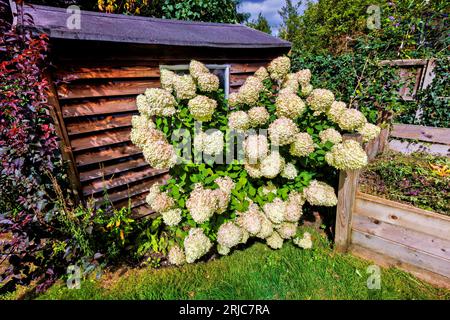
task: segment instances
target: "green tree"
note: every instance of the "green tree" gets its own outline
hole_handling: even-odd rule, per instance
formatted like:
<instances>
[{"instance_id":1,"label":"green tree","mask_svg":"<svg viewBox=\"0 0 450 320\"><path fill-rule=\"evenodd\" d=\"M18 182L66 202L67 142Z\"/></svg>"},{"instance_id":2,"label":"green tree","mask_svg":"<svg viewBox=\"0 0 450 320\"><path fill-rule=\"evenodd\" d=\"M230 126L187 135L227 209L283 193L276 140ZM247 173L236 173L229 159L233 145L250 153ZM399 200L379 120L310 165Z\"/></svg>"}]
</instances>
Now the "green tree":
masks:
<instances>
[{"instance_id":1,"label":"green tree","mask_svg":"<svg viewBox=\"0 0 450 320\"><path fill-rule=\"evenodd\" d=\"M297 31L299 24L300 26L300 21L299 8L302 3L300 0L297 4L293 4L291 0L285 0L285 5L278 12L282 19L282 23L280 27L279 34L278 36L283 39L294 42L297 37Z\"/></svg>"},{"instance_id":2,"label":"green tree","mask_svg":"<svg viewBox=\"0 0 450 320\"><path fill-rule=\"evenodd\" d=\"M272 34L272 31L270 26L267 20L262 14L261 11L258 15L257 19L253 20L252 21L247 23L247 27L248 26L254 29L270 34Z\"/></svg>"}]
</instances>

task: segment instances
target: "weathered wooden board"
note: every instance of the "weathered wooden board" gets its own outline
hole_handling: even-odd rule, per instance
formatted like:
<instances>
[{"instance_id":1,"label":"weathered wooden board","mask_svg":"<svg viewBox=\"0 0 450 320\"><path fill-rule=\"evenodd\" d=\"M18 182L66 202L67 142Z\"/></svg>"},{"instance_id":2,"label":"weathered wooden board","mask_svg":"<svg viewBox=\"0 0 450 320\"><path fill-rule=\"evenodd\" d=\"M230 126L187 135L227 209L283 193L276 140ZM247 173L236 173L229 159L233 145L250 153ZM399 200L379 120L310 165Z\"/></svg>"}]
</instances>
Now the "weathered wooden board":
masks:
<instances>
[{"instance_id":1,"label":"weathered wooden board","mask_svg":"<svg viewBox=\"0 0 450 320\"><path fill-rule=\"evenodd\" d=\"M71 67L73 68L60 69L56 71L56 79L63 81L70 81L84 79L99 79L112 78L116 79L125 78L157 78L161 75L158 67L141 66L130 66L128 67Z\"/></svg>"},{"instance_id":2,"label":"weathered wooden board","mask_svg":"<svg viewBox=\"0 0 450 320\"><path fill-rule=\"evenodd\" d=\"M84 119L76 121L68 122L66 126L69 135L81 134L111 129L131 126L132 114L118 114L114 115L110 115L103 117L99 120L95 119Z\"/></svg>"},{"instance_id":3,"label":"weathered wooden board","mask_svg":"<svg viewBox=\"0 0 450 320\"><path fill-rule=\"evenodd\" d=\"M406 246L403 244L388 240L378 236L361 232L357 230L353 230L352 235L352 243L389 256L409 264L421 267L436 273L450 278L450 264L448 260L424 252L411 247Z\"/></svg>"},{"instance_id":4,"label":"weathered wooden board","mask_svg":"<svg viewBox=\"0 0 450 320\"><path fill-rule=\"evenodd\" d=\"M72 137L71 144L73 151L79 151L84 150L116 144L126 142L130 140L130 134L131 128L127 127L128 128L123 128L111 130L86 136L78 137Z\"/></svg>"},{"instance_id":5,"label":"weathered wooden board","mask_svg":"<svg viewBox=\"0 0 450 320\"><path fill-rule=\"evenodd\" d=\"M403 153L408 154L415 152L425 152L431 154L443 156L450 156L450 147L449 145L425 143L419 143L407 141L402 141L394 139L389 141L388 148L395 151Z\"/></svg>"},{"instance_id":6,"label":"weathered wooden board","mask_svg":"<svg viewBox=\"0 0 450 320\"><path fill-rule=\"evenodd\" d=\"M111 148L107 148L100 150L91 151L76 155L76 162L78 166L84 166L103 162L131 156L136 155L141 153L141 150L137 147L133 145L129 144L130 145L118 146Z\"/></svg>"},{"instance_id":7,"label":"weathered wooden board","mask_svg":"<svg viewBox=\"0 0 450 320\"><path fill-rule=\"evenodd\" d=\"M444 239L428 234L412 230L399 225L395 225L372 218L366 216L354 215L352 219L352 228L363 233L371 235L375 235L394 242L403 244L404 245L448 260L449 265L450 263L450 240Z\"/></svg>"},{"instance_id":8,"label":"weathered wooden board","mask_svg":"<svg viewBox=\"0 0 450 320\"><path fill-rule=\"evenodd\" d=\"M442 215L385 199L358 192L356 197L353 214L367 217L415 231L441 238L446 240L450 240L450 217Z\"/></svg>"},{"instance_id":9,"label":"weathered wooden board","mask_svg":"<svg viewBox=\"0 0 450 320\"><path fill-rule=\"evenodd\" d=\"M64 118L80 117L87 116L110 114L126 112L137 111L136 102L136 96L131 96L133 97L121 98L101 99L94 101L86 101L71 103L66 103L63 105L62 112Z\"/></svg>"},{"instance_id":10,"label":"weathered wooden board","mask_svg":"<svg viewBox=\"0 0 450 320\"><path fill-rule=\"evenodd\" d=\"M75 99L91 97L96 97L134 95L142 94L148 88L152 88L159 87L159 80L120 80L115 81L109 81L86 83L87 82L80 83L62 84L57 88L59 99Z\"/></svg>"},{"instance_id":11,"label":"weathered wooden board","mask_svg":"<svg viewBox=\"0 0 450 320\"><path fill-rule=\"evenodd\" d=\"M394 124L391 131L390 135L391 137L407 139L423 141L450 145L450 128L442 128L423 126L418 125L402 124Z\"/></svg>"},{"instance_id":12,"label":"weathered wooden board","mask_svg":"<svg viewBox=\"0 0 450 320\"><path fill-rule=\"evenodd\" d=\"M80 181L84 182L101 178L108 177L111 175L123 172L134 169L137 169L143 167L148 166L143 157L140 157L136 159L125 159L125 161L116 161L115 163L108 165L104 165L96 166L95 168L84 171L80 171Z\"/></svg>"}]
</instances>

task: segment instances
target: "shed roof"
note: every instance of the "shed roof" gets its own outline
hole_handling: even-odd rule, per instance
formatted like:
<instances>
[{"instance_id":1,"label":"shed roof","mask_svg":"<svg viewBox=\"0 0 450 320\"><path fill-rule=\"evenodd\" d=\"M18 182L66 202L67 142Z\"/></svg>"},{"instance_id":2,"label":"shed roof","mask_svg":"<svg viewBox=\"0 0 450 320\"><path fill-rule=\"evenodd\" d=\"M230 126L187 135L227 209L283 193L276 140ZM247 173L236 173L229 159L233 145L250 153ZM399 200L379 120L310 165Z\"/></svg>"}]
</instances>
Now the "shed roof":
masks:
<instances>
[{"instance_id":1,"label":"shed roof","mask_svg":"<svg viewBox=\"0 0 450 320\"><path fill-rule=\"evenodd\" d=\"M71 29L67 26L67 22L72 13L62 8L34 5L24 5L24 12L33 16L34 26L54 39L67 39L105 41L127 43L212 47L237 48L259 48L290 47L292 43L239 24L228 24L184 21L142 17L84 11L81 11L81 29Z\"/></svg>"}]
</instances>

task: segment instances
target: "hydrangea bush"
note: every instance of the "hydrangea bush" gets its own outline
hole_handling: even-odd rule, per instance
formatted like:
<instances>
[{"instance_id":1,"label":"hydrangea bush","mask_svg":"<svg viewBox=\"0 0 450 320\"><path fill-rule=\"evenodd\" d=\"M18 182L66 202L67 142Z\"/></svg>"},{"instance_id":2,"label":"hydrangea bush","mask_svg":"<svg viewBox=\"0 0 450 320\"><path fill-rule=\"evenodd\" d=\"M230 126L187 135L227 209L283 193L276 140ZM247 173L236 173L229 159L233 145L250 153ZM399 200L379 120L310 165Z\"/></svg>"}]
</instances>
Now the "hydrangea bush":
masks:
<instances>
[{"instance_id":1,"label":"hydrangea bush","mask_svg":"<svg viewBox=\"0 0 450 320\"><path fill-rule=\"evenodd\" d=\"M253 238L260 239L273 249L278 249L290 239L301 248L311 248L312 240L309 234L299 234L297 228L305 205L331 207L337 205L337 198L333 187L320 179L327 172L359 169L367 164L367 155L359 143L352 140L343 140L342 133L357 132L361 134L364 142L374 139L381 129L368 123L364 115L356 109L347 109L345 102L337 101L331 91L310 86L311 72L307 69L290 74L290 59L284 56L274 59L267 68L261 67L235 92L225 99L223 91L219 87L219 79L201 62L191 61L188 74L181 75L167 70L161 70L161 88L150 88L136 98L140 115L133 117L131 137L133 143L142 149L146 161L154 168L168 168L171 177L165 185L154 184L145 200L164 222L171 239L168 261L175 265L194 262L213 251L226 256L233 248Z\"/></svg>"}]
</instances>

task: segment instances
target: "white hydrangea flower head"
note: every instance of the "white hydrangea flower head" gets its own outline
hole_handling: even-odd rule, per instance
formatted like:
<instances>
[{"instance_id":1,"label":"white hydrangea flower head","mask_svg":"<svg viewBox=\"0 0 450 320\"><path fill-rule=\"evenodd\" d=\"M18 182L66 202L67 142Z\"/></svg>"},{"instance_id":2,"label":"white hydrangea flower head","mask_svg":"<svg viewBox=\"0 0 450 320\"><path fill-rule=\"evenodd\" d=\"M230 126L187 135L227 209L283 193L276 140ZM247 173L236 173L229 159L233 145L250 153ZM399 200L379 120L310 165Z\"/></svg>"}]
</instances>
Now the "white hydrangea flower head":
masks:
<instances>
[{"instance_id":1,"label":"white hydrangea flower head","mask_svg":"<svg viewBox=\"0 0 450 320\"><path fill-rule=\"evenodd\" d=\"M176 111L175 107L177 103L175 99L169 91L163 89L157 88L150 88L146 89L144 95L139 95L136 99L136 104L139 112L147 115L148 116L172 116Z\"/></svg>"},{"instance_id":2,"label":"white hydrangea flower head","mask_svg":"<svg viewBox=\"0 0 450 320\"><path fill-rule=\"evenodd\" d=\"M168 260L170 264L178 266L182 265L186 262L186 258L184 253L182 249L177 245L175 245L171 247L168 253Z\"/></svg>"},{"instance_id":3,"label":"white hydrangea flower head","mask_svg":"<svg viewBox=\"0 0 450 320\"><path fill-rule=\"evenodd\" d=\"M342 114L347 108L345 103L340 101L334 101L331 106L329 110L326 113L328 119L336 123Z\"/></svg>"},{"instance_id":4,"label":"white hydrangea flower head","mask_svg":"<svg viewBox=\"0 0 450 320\"><path fill-rule=\"evenodd\" d=\"M221 255L228 255L231 249L222 245L218 244L217 247L217 252Z\"/></svg>"},{"instance_id":5,"label":"white hydrangea flower head","mask_svg":"<svg viewBox=\"0 0 450 320\"><path fill-rule=\"evenodd\" d=\"M302 204L300 204L300 202L293 200L288 200L286 203L286 210L284 219L289 222L298 222L303 214L302 209Z\"/></svg>"},{"instance_id":6,"label":"white hydrangea flower head","mask_svg":"<svg viewBox=\"0 0 450 320\"><path fill-rule=\"evenodd\" d=\"M155 195L153 199L148 198L148 200L152 200L151 203L148 203L155 212L160 213L167 211L173 208L175 205L174 199L172 197L171 198L167 192L160 192Z\"/></svg>"},{"instance_id":7,"label":"white hydrangea flower head","mask_svg":"<svg viewBox=\"0 0 450 320\"><path fill-rule=\"evenodd\" d=\"M260 67L253 75L262 81L263 81L270 78L270 76L266 68L264 67Z\"/></svg>"},{"instance_id":8,"label":"white hydrangea flower head","mask_svg":"<svg viewBox=\"0 0 450 320\"><path fill-rule=\"evenodd\" d=\"M247 130L250 126L250 121L249 117L247 113L243 111L233 111L235 112L231 112L228 116L228 125L230 129L233 129L239 131L243 131Z\"/></svg>"},{"instance_id":9,"label":"white hydrangea flower head","mask_svg":"<svg viewBox=\"0 0 450 320\"><path fill-rule=\"evenodd\" d=\"M244 154L247 161L251 164L255 164L261 161L267 157L269 150L269 145L266 135L261 135L254 134L248 136L243 143Z\"/></svg>"},{"instance_id":10,"label":"white hydrangea flower head","mask_svg":"<svg viewBox=\"0 0 450 320\"><path fill-rule=\"evenodd\" d=\"M250 233L250 235L255 236L261 231L262 217L262 213L257 205L253 203L253 204L250 205L248 210L240 215L237 220L239 226Z\"/></svg>"},{"instance_id":11,"label":"white hydrangea flower head","mask_svg":"<svg viewBox=\"0 0 450 320\"><path fill-rule=\"evenodd\" d=\"M312 243L311 234L307 232L305 232L302 238L300 238L298 237L293 240L294 244L304 249L311 249L312 247Z\"/></svg>"},{"instance_id":12,"label":"white hydrangea flower head","mask_svg":"<svg viewBox=\"0 0 450 320\"><path fill-rule=\"evenodd\" d=\"M308 187L304 188L304 194L309 204L317 206L329 206L329 207L337 205L337 198L335 194L334 189L326 183L317 181L318 180L313 180Z\"/></svg>"},{"instance_id":13,"label":"white hydrangea flower head","mask_svg":"<svg viewBox=\"0 0 450 320\"><path fill-rule=\"evenodd\" d=\"M194 149L199 152L202 152L208 155L214 156L219 154L223 151L224 145L224 133L218 130L215 130L211 133L207 133L203 132L197 133L194 137Z\"/></svg>"},{"instance_id":14,"label":"white hydrangea flower head","mask_svg":"<svg viewBox=\"0 0 450 320\"><path fill-rule=\"evenodd\" d=\"M261 161L261 163L260 167L261 173L265 178L272 179L276 177L277 175L281 173L284 168L285 164L285 160L284 159L280 154L280 153L276 151L272 151L268 156Z\"/></svg>"},{"instance_id":15,"label":"white hydrangea flower head","mask_svg":"<svg viewBox=\"0 0 450 320\"><path fill-rule=\"evenodd\" d=\"M337 123L342 130L351 131L353 131L364 126L367 122L367 120L363 113L355 109L345 109L339 117Z\"/></svg>"},{"instance_id":16,"label":"white hydrangea flower head","mask_svg":"<svg viewBox=\"0 0 450 320\"><path fill-rule=\"evenodd\" d=\"M262 191L263 195L267 195L271 193L276 194L277 192L277 188L276 186L272 181L268 181L267 184L262 187Z\"/></svg>"},{"instance_id":17,"label":"white hydrangea flower head","mask_svg":"<svg viewBox=\"0 0 450 320\"><path fill-rule=\"evenodd\" d=\"M303 85L301 86L309 84L311 79L311 71L308 69L302 69L304 70L299 70L296 74L299 84Z\"/></svg>"},{"instance_id":18,"label":"white hydrangea flower head","mask_svg":"<svg viewBox=\"0 0 450 320\"><path fill-rule=\"evenodd\" d=\"M141 114L139 115L133 115L132 118L131 122L132 126L133 127L137 129L152 129L156 128L156 126L152 119L152 118L145 114Z\"/></svg>"},{"instance_id":19,"label":"white hydrangea flower head","mask_svg":"<svg viewBox=\"0 0 450 320\"><path fill-rule=\"evenodd\" d=\"M154 123L149 117L144 114L138 116L132 116L132 126L130 134L130 141L137 146L142 149L146 144L155 142L161 140L166 142L166 138L163 132L156 129Z\"/></svg>"},{"instance_id":20,"label":"white hydrangea flower head","mask_svg":"<svg viewBox=\"0 0 450 320\"><path fill-rule=\"evenodd\" d=\"M200 121L206 122L211 121L213 113L217 107L217 101L202 95L199 95L192 99L188 101L188 108L191 114L195 120Z\"/></svg>"},{"instance_id":21,"label":"white hydrangea flower head","mask_svg":"<svg viewBox=\"0 0 450 320\"><path fill-rule=\"evenodd\" d=\"M263 210L265 214L273 223L278 224L284 221L285 214L286 210L286 203L281 200L281 199L277 197L272 202L264 204L263 209Z\"/></svg>"},{"instance_id":22,"label":"white hydrangea flower head","mask_svg":"<svg viewBox=\"0 0 450 320\"><path fill-rule=\"evenodd\" d=\"M209 73L209 69L202 63L198 61L192 59L189 65L189 71L191 76L195 79L196 79L203 74L208 73Z\"/></svg>"},{"instance_id":23,"label":"white hydrangea flower head","mask_svg":"<svg viewBox=\"0 0 450 320\"><path fill-rule=\"evenodd\" d=\"M328 141L332 142L333 144L337 144L341 142L342 142L342 137L340 133L336 130L333 128L329 128L319 132L319 138L320 138L322 143L326 143Z\"/></svg>"},{"instance_id":24,"label":"white hydrangea flower head","mask_svg":"<svg viewBox=\"0 0 450 320\"><path fill-rule=\"evenodd\" d=\"M227 209L230 201L230 193L224 191L220 189L214 189L216 190L212 190L211 196L215 199L217 208L216 207L216 211L219 215L220 214L224 213Z\"/></svg>"},{"instance_id":25,"label":"white hydrangea flower head","mask_svg":"<svg viewBox=\"0 0 450 320\"><path fill-rule=\"evenodd\" d=\"M214 181L219 187L219 189L226 193L231 194L232 189L235 187L235 184L231 178L227 176L223 177L220 177L215 179Z\"/></svg>"},{"instance_id":26,"label":"white hydrangea flower head","mask_svg":"<svg viewBox=\"0 0 450 320\"><path fill-rule=\"evenodd\" d=\"M170 144L164 141L159 140L146 145L143 149L143 154L146 161L148 163L155 169L170 169L176 164L177 160L177 156L174 147Z\"/></svg>"},{"instance_id":27,"label":"white hydrangea flower head","mask_svg":"<svg viewBox=\"0 0 450 320\"><path fill-rule=\"evenodd\" d=\"M196 95L196 85L192 76L188 75L176 75L173 79L173 86L177 99L184 100L191 99L195 97Z\"/></svg>"},{"instance_id":28,"label":"white hydrangea flower head","mask_svg":"<svg viewBox=\"0 0 450 320\"><path fill-rule=\"evenodd\" d=\"M274 80L283 80L290 70L291 62L290 64L290 59L286 56L281 56L271 61L267 69L269 73L271 78Z\"/></svg>"},{"instance_id":29,"label":"white hydrangea flower head","mask_svg":"<svg viewBox=\"0 0 450 320\"><path fill-rule=\"evenodd\" d=\"M314 89L310 94L307 99L307 103L311 109L320 113L328 111L328 110L331 106L334 100L334 95L330 90L324 89Z\"/></svg>"},{"instance_id":30,"label":"white hydrangea flower head","mask_svg":"<svg viewBox=\"0 0 450 320\"><path fill-rule=\"evenodd\" d=\"M294 237L297 231L297 224L295 223L287 222L283 222L275 229L277 229L277 233L284 239L290 239Z\"/></svg>"},{"instance_id":31,"label":"white hydrangea flower head","mask_svg":"<svg viewBox=\"0 0 450 320\"><path fill-rule=\"evenodd\" d=\"M202 228L194 228L189 230L189 233L184 240L184 247L186 259L187 263L192 263L206 254L212 247L212 243L209 239L203 232Z\"/></svg>"},{"instance_id":32,"label":"white hydrangea flower head","mask_svg":"<svg viewBox=\"0 0 450 320\"><path fill-rule=\"evenodd\" d=\"M325 159L328 164L340 170L354 170L359 169L367 165L368 161L367 154L358 142L354 140L347 140L339 144L333 146L330 151L325 154Z\"/></svg>"},{"instance_id":33,"label":"white hydrangea flower head","mask_svg":"<svg viewBox=\"0 0 450 320\"><path fill-rule=\"evenodd\" d=\"M264 90L264 86L261 80L256 77L252 76L249 76L244 83L240 88L238 92L240 102L249 105L254 105L258 102L260 93Z\"/></svg>"},{"instance_id":34,"label":"white hydrangea flower head","mask_svg":"<svg viewBox=\"0 0 450 320\"><path fill-rule=\"evenodd\" d=\"M175 73L169 70L165 69L161 69L160 72L160 79L161 87L171 93L173 92L173 84L174 78L176 75Z\"/></svg>"},{"instance_id":35,"label":"white hydrangea flower head","mask_svg":"<svg viewBox=\"0 0 450 320\"><path fill-rule=\"evenodd\" d=\"M261 168L261 164L259 163L254 164L246 163L244 164L244 168L247 172L249 176L256 179L257 178L261 178L262 176Z\"/></svg>"},{"instance_id":36,"label":"white hydrangea flower head","mask_svg":"<svg viewBox=\"0 0 450 320\"><path fill-rule=\"evenodd\" d=\"M304 192L300 192L294 190L290 192L288 196L288 202L293 203L294 203L300 207L302 207L306 201L306 199L303 193Z\"/></svg>"},{"instance_id":37,"label":"white hydrangea flower head","mask_svg":"<svg viewBox=\"0 0 450 320\"><path fill-rule=\"evenodd\" d=\"M298 134L299 130L296 125L291 119L284 117L277 119L269 125L268 134L269 132L269 138L272 144L280 146L291 144L295 139L296 135Z\"/></svg>"},{"instance_id":38,"label":"white hydrangea flower head","mask_svg":"<svg viewBox=\"0 0 450 320\"><path fill-rule=\"evenodd\" d=\"M276 109L276 114L278 118L284 117L292 119L295 119L301 116L306 109L306 106L302 99L294 93L284 92L283 94L279 94L275 101Z\"/></svg>"},{"instance_id":39,"label":"white hydrangea flower head","mask_svg":"<svg viewBox=\"0 0 450 320\"><path fill-rule=\"evenodd\" d=\"M309 84L302 84L301 87L301 97L308 97L311 93L313 91L313 87L312 85L308 83Z\"/></svg>"},{"instance_id":40,"label":"white hydrangea flower head","mask_svg":"<svg viewBox=\"0 0 450 320\"><path fill-rule=\"evenodd\" d=\"M220 82L219 83L219 78L215 75L211 73L203 73L198 76L197 80L197 84L200 91L205 92L214 92L218 90Z\"/></svg>"},{"instance_id":41,"label":"white hydrangea flower head","mask_svg":"<svg viewBox=\"0 0 450 320\"><path fill-rule=\"evenodd\" d=\"M293 180L297 177L298 173L294 163L290 162L284 166L283 172L282 170L281 175L284 178L291 180Z\"/></svg>"},{"instance_id":42,"label":"white hydrangea flower head","mask_svg":"<svg viewBox=\"0 0 450 320\"><path fill-rule=\"evenodd\" d=\"M233 107L237 106L237 105L242 103L239 96L238 92L233 92L229 94L228 99L228 105L229 107Z\"/></svg>"},{"instance_id":43,"label":"white hydrangea flower head","mask_svg":"<svg viewBox=\"0 0 450 320\"><path fill-rule=\"evenodd\" d=\"M299 88L299 84L297 74L293 73L290 73L286 75L281 86L282 89L289 89L292 93L296 94Z\"/></svg>"},{"instance_id":44,"label":"white hydrangea flower head","mask_svg":"<svg viewBox=\"0 0 450 320\"><path fill-rule=\"evenodd\" d=\"M231 248L237 245L241 242L243 236L243 232L242 229L233 222L229 221L230 222L223 223L219 228L217 235L217 242L221 245L225 247Z\"/></svg>"},{"instance_id":45,"label":"white hydrangea flower head","mask_svg":"<svg viewBox=\"0 0 450 320\"><path fill-rule=\"evenodd\" d=\"M181 209L179 208L173 208L175 209L170 209L161 213L161 215L165 224L169 226L174 226L178 225L181 221L182 220L181 213Z\"/></svg>"},{"instance_id":46,"label":"white hydrangea flower head","mask_svg":"<svg viewBox=\"0 0 450 320\"><path fill-rule=\"evenodd\" d=\"M294 156L301 157L305 157L307 156L315 150L315 145L311 135L305 132L302 132L295 135L293 143L290 146L290 154Z\"/></svg>"},{"instance_id":47,"label":"white hydrangea flower head","mask_svg":"<svg viewBox=\"0 0 450 320\"><path fill-rule=\"evenodd\" d=\"M365 125L357 129L357 130L362 136L363 142L368 142L378 137L381 131L381 129L380 127L370 123L366 123Z\"/></svg>"},{"instance_id":48,"label":"white hydrangea flower head","mask_svg":"<svg viewBox=\"0 0 450 320\"><path fill-rule=\"evenodd\" d=\"M257 237L261 239L265 239L270 236L273 232L274 231L272 222L263 214L262 216L261 214L261 228L259 232L256 236Z\"/></svg>"},{"instance_id":49,"label":"white hydrangea flower head","mask_svg":"<svg viewBox=\"0 0 450 320\"><path fill-rule=\"evenodd\" d=\"M202 188L204 187L200 184L197 184L192 191L186 203L186 207L191 215L194 221L199 224L203 223L207 221L211 218L218 208L217 199L214 194L214 190Z\"/></svg>"},{"instance_id":50,"label":"white hydrangea flower head","mask_svg":"<svg viewBox=\"0 0 450 320\"><path fill-rule=\"evenodd\" d=\"M251 128L252 127L258 127L262 126L268 122L270 115L266 108L264 107L254 107L250 109L249 109L247 113L248 113Z\"/></svg>"},{"instance_id":51,"label":"white hydrangea flower head","mask_svg":"<svg viewBox=\"0 0 450 320\"><path fill-rule=\"evenodd\" d=\"M151 186L148 194L146 197L146 202L151 206L153 202L157 195L161 193L160 189L161 185L160 183L156 182Z\"/></svg>"},{"instance_id":52,"label":"white hydrangea flower head","mask_svg":"<svg viewBox=\"0 0 450 320\"><path fill-rule=\"evenodd\" d=\"M270 236L266 238L267 245L271 248L274 249L281 249L284 241L282 237L280 236L278 232L274 231Z\"/></svg>"}]
</instances>

